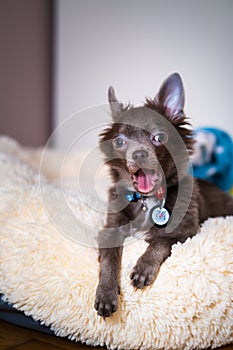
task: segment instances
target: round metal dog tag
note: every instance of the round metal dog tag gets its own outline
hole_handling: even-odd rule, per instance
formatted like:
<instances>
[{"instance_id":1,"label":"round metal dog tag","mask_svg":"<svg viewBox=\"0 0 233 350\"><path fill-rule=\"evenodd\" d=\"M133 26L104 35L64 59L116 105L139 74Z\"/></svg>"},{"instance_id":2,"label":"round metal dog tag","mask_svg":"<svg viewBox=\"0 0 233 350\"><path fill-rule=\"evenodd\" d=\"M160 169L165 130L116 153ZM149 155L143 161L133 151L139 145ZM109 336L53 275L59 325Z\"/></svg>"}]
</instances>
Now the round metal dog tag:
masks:
<instances>
[{"instance_id":1,"label":"round metal dog tag","mask_svg":"<svg viewBox=\"0 0 233 350\"><path fill-rule=\"evenodd\" d=\"M155 207L157 208L153 209L152 210L151 216L154 223L160 226L166 225L168 221L170 216L168 210L162 207Z\"/></svg>"}]
</instances>

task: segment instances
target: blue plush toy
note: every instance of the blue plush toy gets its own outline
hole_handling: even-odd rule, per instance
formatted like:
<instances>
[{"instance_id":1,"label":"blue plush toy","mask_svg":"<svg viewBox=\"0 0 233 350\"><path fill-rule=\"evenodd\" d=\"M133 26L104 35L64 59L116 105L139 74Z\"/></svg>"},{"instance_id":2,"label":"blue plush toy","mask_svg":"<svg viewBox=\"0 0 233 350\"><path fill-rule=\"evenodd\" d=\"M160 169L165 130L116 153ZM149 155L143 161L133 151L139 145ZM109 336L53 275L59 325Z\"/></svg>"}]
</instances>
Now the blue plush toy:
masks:
<instances>
[{"instance_id":1,"label":"blue plush toy","mask_svg":"<svg viewBox=\"0 0 233 350\"><path fill-rule=\"evenodd\" d=\"M196 141L194 147L194 153L191 158L191 160L193 167L193 175L198 178L205 179L211 182L223 190L228 191L232 188L233 184L233 142L231 138L225 131L214 128L209 127L205 128L199 128L194 131L194 137Z\"/></svg>"}]
</instances>

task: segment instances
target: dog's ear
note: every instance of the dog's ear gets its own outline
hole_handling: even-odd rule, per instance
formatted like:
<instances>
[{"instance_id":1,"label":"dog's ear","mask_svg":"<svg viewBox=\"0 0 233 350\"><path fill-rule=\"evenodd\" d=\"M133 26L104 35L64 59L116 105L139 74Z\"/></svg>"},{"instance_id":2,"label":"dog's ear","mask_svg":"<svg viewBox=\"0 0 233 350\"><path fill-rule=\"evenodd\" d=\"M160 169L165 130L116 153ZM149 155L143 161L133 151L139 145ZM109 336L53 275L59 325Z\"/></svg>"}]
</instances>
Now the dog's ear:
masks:
<instances>
[{"instance_id":1,"label":"dog's ear","mask_svg":"<svg viewBox=\"0 0 233 350\"><path fill-rule=\"evenodd\" d=\"M157 106L163 111L164 111L165 115L169 117L179 116L183 116L184 102L185 100L183 83L181 78L179 74L178 73L174 73L169 76L162 84L157 95L156 96L154 101Z\"/></svg>"},{"instance_id":2,"label":"dog's ear","mask_svg":"<svg viewBox=\"0 0 233 350\"><path fill-rule=\"evenodd\" d=\"M113 87L110 86L108 90L108 99L111 110L113 120L117 120L118 116L122 113L123 107L122 103L120 103L117 99L115 95L115 91L114 91Z\"/></svg>"}]
</instances>

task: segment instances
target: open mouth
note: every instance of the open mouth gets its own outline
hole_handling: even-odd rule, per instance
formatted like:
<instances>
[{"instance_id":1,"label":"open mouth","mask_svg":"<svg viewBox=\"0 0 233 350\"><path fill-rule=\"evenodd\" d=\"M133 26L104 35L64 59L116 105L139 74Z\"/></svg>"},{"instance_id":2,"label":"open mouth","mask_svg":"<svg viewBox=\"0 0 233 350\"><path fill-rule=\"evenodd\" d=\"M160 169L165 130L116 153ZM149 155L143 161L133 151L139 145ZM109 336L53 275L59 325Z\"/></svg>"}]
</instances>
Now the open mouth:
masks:
<instances>
[{"instance_id":1,"label":"open mouth","mask_svg":"<svg viewBox=\"0 0 233 350\"><path fill-rule=\"evenodd\" d=\"M142 193L147 194L154 190L155 186L157 185L159 180L159 176L158 175L154 169L153 170L147 169L143 169L139 168L139 169L132 173L131 176L134 186L135 187L137 191Z\"/></svg>"}]
</instances>

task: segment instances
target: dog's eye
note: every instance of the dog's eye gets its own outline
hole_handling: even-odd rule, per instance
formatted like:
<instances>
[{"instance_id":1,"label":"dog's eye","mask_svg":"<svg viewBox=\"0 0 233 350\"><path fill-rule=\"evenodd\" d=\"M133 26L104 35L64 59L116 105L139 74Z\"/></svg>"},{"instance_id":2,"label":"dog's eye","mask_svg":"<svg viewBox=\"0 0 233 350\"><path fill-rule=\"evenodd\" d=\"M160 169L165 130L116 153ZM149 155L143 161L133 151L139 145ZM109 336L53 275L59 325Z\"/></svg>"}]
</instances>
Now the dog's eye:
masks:
<instances>
[{"instance_id":1,"label":"dog's eye","mask_svg":"<svg viewBox=\"0 0 233 350\"><path fill-rule=\"evenodd\" d=\"M167 142L168 138L168 135L164 132L160 132L156 134L153 138L153 142L157 145L163 144Z\"/></svg>"},{"instance_id":2,"label":"dog's eye","mask_svg":"<svg viewBox=\"0 0 233 350\"><path fill-rule=\"evenodd\" d=\"M126 140L120 137L119 137L113 140L113 146L116 150L120 150L122 151L126 149L127 148L127 144Z\"/></svg>"}]
</instances>

